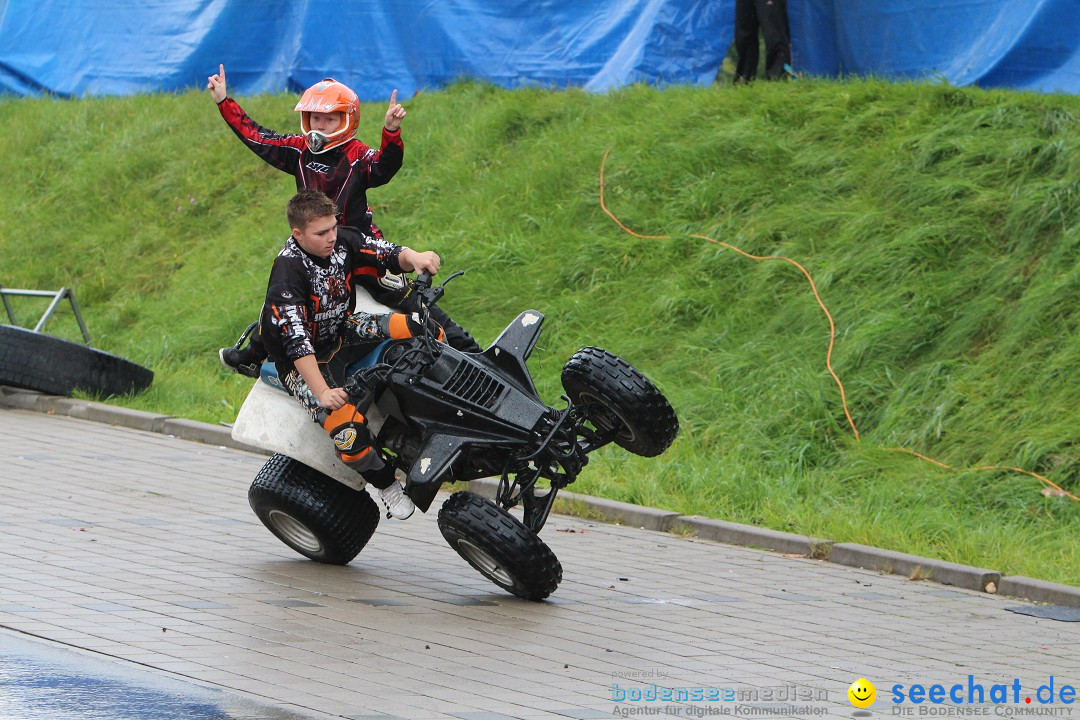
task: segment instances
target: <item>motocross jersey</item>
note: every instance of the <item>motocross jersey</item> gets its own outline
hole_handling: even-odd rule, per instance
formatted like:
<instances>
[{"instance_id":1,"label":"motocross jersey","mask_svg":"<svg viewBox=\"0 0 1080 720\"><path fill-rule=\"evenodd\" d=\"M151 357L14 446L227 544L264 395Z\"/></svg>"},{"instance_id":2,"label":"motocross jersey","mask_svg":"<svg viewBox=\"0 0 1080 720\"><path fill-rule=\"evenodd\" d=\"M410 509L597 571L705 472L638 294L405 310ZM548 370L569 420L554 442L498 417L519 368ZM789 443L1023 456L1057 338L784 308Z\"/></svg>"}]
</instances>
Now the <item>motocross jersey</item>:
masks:
<instances>
[{"instance_id":1,"label":"motocross jersey","mask_svg":"<svg viewBox=\"0 0 1080 720\"><path fill-rule=\"evenodd\" d=\"M328 257L320 258L305 252L291 235L275 260L270 274L261 324L264 343L271 359L279 365L279 371L292 369L295 359L313 354L321 361L337 347L339 333L352 305L356 279L367 276L378 277L388 272L402 273L398 258L401 247L362 233L353 228L339 226L336 245Z\"/></svg>"},{"instance_id":2,"label":"motocross jersey","mask_svg":"<svg viewBox=\"0 0 1080 720\"><path fill-rule=\"evenodd\" d=\"M314 154L308 150L304 137L299 134L282 135L261 126L251 119L230 96L217 105L221 115L240 140L268 164L295 177L297 190L308 188L322 191L335 202L339 210L338 219L340 224L356 227L365 233L370 233L371 217L365 190L388 183L401 167L404 149L399 129L394 131L383 128L380 150L376 150L355 139L321 154Z\"/></svg>"}]
</instances>

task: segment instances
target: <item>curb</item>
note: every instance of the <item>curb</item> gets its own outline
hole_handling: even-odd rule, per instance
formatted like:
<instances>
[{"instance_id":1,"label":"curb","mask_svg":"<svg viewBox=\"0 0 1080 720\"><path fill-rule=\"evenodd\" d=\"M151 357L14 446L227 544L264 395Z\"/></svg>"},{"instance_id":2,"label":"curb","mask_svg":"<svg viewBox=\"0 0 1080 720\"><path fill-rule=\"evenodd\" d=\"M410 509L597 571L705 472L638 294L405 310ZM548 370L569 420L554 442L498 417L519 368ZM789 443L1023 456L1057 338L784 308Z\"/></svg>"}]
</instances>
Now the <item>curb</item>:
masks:
<instances>
[{"instance_id":1,"label":"curb","mask_svg":"<svg viewBox=\"0 0 1080 720\"><path fill-rule=\"evenodd\" d=\"M572 512L563 514L580 514L606 522L636 527L663 532L673 529L676 519L681 517L678 512L661 510L648 507L575 493L563 490L558 495L556 502L564 507L578 505L584 512L576 513ZM489 500L494 500L499 483L498 479L490 478L469 481L469 490Z\"/></svg>"},{"instance_id":2,"label":"curb","mask_svg":"<svg viewBox=\"0 0 1080 720\"><path fill-rule=\"evenodd\" d=\"M667 532L673 529L676 519L683 517L678 513L629 503L564 491L560 491L558 498L571 506L581 504L586 508L590 517L597 516L600 520L654 531Z\"/></svg>"},{"instance_id":3,"label":"curb","mask_svg":"<svg viewBox=\"0 0 1080 720\"><path fill-rule=\"evenodd\" d=\"M833 545L829 557L830 561L838 564L905 575L913 579L922 578L966 589L992 593L1000 591L1001 572L966 566L944 561L885 550L859 544L843 543ZM1080 602L1080 589L1076 589L1078 602Z\"/></svg>"},{"instance_id":4,"label":"curb","mask_svg":"<svg viewBox=\"0 0 1080 720\"><path fill-rule=\"evenodd\" d=\"M1080 588L1022 576L1004 576L999 572L852 543L843 543L699 516L684 516L679 513L564 491L558 497L563 503L582 507L586 515L599 517L604 521L655 531L687 531L702 539L734 545L763 548L784 553L804 555L841 565L915 577L970 590L1005 595L1035 602L1080 607ZM179 438L266 455L267 451L234 441L227 427L86 401L47 395L0 385L0 407L63 415L86 420L175 436ZM493 500L499 483L495 478L470 481L470 489L483 497Z\"/></svg>"},{"instance_id":5,"label":"curb","mask_svg":"<svg viewBox=\"0 0 1080 720\"><path fill-rule=\"evenodd\" d=\"M168 417L163 423L159 432L182 439L195 441L213 445L243 450L254 453L268 456L273 454L265 450L236 441L232 437L230 428L223 426L218 426L187 419Z\"/></svg>"},{"instance_id":6,"label":"curb","mask_svg":"<svg viewBox=\"0 0 1080 720\"><path fill-rule=\"evenodd\" d=\"M1021 576L1008 576L1002 578L997 591L1001 594L1037 602L1076 607L1080 605L1080 589L1068 585Z\"/></svg>"},{"instance_id":7,"label":"curb","mask_svg":"<svg viewBox=\"0 0 1080 720\"><path fill-rule=\"evenodd\" d=\"M789 554L800 554L819 559L828 559L832 541L780 531L699 516L681 516L675 524L675 529L688 531L701 538L729 544L762 548Z\"/></svg>"},{"instance_id":8,"label":"curb","mask_svg":"<svg viewBox=\"0 0 1080 720\"><path fill-rule=\"evenodd\" d=\"M50 395L0 385L0 408L29 410L50 414L58 414L85 420L173 436L182 439L247 451L262 455L271 455L267 451L232 440L230 428L191 420L88 401Z\"/></svg>"}]
</instances>

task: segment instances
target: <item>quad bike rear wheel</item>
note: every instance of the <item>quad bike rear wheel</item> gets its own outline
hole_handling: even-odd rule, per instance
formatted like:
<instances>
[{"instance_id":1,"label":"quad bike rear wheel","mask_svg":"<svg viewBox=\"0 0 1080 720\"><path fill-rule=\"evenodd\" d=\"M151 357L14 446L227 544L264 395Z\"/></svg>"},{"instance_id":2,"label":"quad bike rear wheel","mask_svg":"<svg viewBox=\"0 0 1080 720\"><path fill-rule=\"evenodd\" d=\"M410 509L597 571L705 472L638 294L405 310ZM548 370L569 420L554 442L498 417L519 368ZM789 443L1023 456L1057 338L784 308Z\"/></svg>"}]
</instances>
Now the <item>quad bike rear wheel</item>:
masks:
<instances>
[{"instance_id":1,"label":"quad bike rear wheel","mask_svg":"<svg viewBox=\"0 0 1080 720\"><path fill-rule=\"evenodd\" d=\"M366 491L353 489L312 468L284 455L276 454L266 463L253 481L248 494L249 504L266 527L285 544L302 555L318 562L341 565L347 564L362 550L373 534L379 521L379 507Z\"/></svg>"},{"instance_id":2,"label":"quad bike rear wheel","mask_svg":"<svg viewBox=\"0 0 1080 720\"><path fill-rule=\"evenodd\" d=\"M652 457L664 452L674 440L678 432L678 420L672 407L663 394L638 370L614 354L596 347L585 347L575 353L564 366L561 377L563 386L572 402L581 408L587 419L602 432L615 431L614 442L628 451L641 456Z\"/></svg>"},{"instance_id":3,"label":"quad bike rear wheel","mask_svg":"<svg viewBox=\"0 0 1080 720\"><path fill-rule=\"evenodd\" d=\"M453 494L443 505L438 516L438 525L445 539L458 554L489 580L516 596L529 600L538 601L548 597L557 587L562 578L562 567L555 555L536 534L498 505L471 492L464 491Z\"/></svg>"}]
</instances>

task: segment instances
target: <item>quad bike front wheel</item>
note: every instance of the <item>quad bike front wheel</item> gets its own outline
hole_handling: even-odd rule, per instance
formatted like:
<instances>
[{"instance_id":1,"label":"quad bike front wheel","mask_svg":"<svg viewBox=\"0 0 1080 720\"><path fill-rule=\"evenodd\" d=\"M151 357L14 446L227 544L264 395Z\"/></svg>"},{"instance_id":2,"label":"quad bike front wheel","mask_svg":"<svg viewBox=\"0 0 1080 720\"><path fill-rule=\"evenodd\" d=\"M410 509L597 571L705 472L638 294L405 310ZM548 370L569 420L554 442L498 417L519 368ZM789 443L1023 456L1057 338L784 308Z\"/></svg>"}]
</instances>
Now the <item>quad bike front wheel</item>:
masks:
<instances>
[{"instance_id":1,"label":"quad bike front wheel","mask_svg":"<svg viewBox=\"0 0 1080 720\"><path fill-rule=\"evenodd\" d=\"M443 505L438 516L438 525L445 539L458 554L489 580L516 596L529 600L538 601L548 597L557 587L562 578L562 568L556 556L536 534L498 505L471 492L464 491L453 494Z\"/></svg>"},{"instance_id":2,"label":"quad bike front wheel","mask_svg":"<svg viewBox=\"0 0 1080 720\"><path fill-rule=\"evenodd\" d=\"M575 353L564 366L561 377L563 386L572 402L581 408L587 419L601 432L614 432L614 442L628 451L641 456L652 457L664 452L676 438L679 426L675 412L666 398L641 372L614 354L596 347L585 347Z\"/></svg>"},{"instance_id":3,"label":"quad bike front wheel","mask_svg":"<svg viewBox=\"0 0 1080 720\"><path fill-rule=\"evenodd\" d=\"M248 494L249 504L266 527L285 544L300 554L318 562L341 565L347 564L362 550L373 534L379 521L379 509L367 491L353 489L312 468L284 455L276 454L266 463L253 481Z\"/></svg>"}]
</instances>

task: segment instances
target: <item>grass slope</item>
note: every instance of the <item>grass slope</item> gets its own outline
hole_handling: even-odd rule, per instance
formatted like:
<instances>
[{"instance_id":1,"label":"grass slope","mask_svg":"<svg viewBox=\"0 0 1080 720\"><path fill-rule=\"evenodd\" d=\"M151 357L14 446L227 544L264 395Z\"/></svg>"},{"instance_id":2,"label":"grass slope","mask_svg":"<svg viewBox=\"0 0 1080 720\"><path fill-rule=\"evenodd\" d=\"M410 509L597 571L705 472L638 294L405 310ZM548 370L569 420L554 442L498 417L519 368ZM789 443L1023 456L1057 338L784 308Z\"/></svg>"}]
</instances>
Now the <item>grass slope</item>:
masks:
<instances>
[{"instance_id":1,"label":"grass slope","mask_svg":"<svg viewBox=\"0 0 1080 720\"><path fill-rule=\"evenodd\" d=\"M541 309L549 319L531 364L544 397L557 402L561 364L580 345L597 344L628 358L657 382L677 409L684 429L670 452L655 461L604 450L572 489L608 497L1080 584L1080 503L1041 494L1038 480L1009 471L972 470L985 465L1017 466L1040 473L1080 495L1076 367L1080 367L1080 147L1078 98L871 81L804 81L739 88L629 88L598 97L581 92L507 91L467 83L407 102L405 167L390 185L371 192L376 218L391 240L443 253L446 270L467 269L443 305L485 343L523 308ZM150 392L111 402L213 422L231 422L249 384L219 369L214 352L256 318L270 262L288 231L282 213L293 181L260 162L228 132L205 93L116 99L0 101L0 152L6 184L0 216L0 285L49 289L74 287L97 346L153 367L158 377ZM836 321L835 366L862 440L856 443L824 360L830 329L803 276L786 262L755 262L689 233L727 241L752 254L788 256L806 265ZM290 96L243 98L244 107L261 123L284 131L297 125ZM638 239L622 232L599 209L598 171L607 149L607 204L630 228L672 239ZM364 107L360 137L375 142L384 107ZM951 472L896 450L907 447L958 469ZM15 305L24 323L43 308L27 299ZM77 338L71 318L57 318L52 331Z\"/></svg>"}]
</instances>

